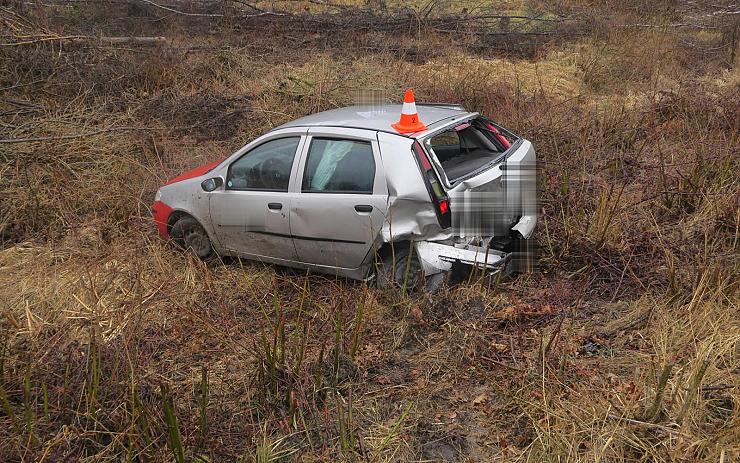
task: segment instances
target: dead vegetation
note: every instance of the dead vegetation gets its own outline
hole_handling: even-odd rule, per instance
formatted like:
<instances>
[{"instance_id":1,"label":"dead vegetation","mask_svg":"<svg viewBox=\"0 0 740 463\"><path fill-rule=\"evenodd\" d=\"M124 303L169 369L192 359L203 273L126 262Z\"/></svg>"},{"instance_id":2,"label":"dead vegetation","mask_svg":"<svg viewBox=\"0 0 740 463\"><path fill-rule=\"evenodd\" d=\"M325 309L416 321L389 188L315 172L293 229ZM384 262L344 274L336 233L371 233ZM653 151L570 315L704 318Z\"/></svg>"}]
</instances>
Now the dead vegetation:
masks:
<instances>
[{"instance_id":1,"label":"dead vegetation","mask_svg":"<svg viewBox=\"0 0 740 463\"><path fill-rule=\"evenodd\" d=\"M732 4L633 1L591 6L588 1L504 2L466 11L452 1L399 7L383 2L356 8L322 2L280 2L246 5L183 2L174 13L148 2L0 5L4 29L0 57L0 461L144 460L158 461L734 461L740 458L740 318L738 314L738 126L737 15ZM537 272L509 282L470 281L437 296L401 299L361 284L238 262L209 267L164 245L157 238L147 210L158 185L184 170L224 156L267 129L301 115L368 99L397 99L405 87L415 87L418 100L456 102L489 115L534 142L542 160ZM501 16L510 17L507 29L539 27L548 34L506 34ZM98 37L166 37L150 43L104 41Z\"/></svg>"}]
</instances>

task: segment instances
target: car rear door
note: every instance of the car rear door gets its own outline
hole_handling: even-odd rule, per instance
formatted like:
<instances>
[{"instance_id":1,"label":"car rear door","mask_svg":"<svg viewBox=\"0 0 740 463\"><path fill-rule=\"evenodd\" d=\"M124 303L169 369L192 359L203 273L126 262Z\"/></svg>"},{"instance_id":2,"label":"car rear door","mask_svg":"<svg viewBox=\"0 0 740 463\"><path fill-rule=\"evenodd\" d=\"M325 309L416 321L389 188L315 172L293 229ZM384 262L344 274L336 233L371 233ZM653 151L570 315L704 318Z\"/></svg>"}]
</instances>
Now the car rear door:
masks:
<instances>
[{"instance_id":1,"label":"car rear door","mask_svg":"<svg viewBox=\"0 0 740 463\"><path fill-rule=\"evenodd\" d=\"M387 210L388 192L379 151L376 131L325 127L317 127L309 129L301 157L296 192L290 207L290 226L299 261L319 266L347 269L356 269L362 265L383 225Z\"/></svg>"},{"instance_id":2,"label":"car rear door","mask_svg":"<svg viewBox=\"0 0 740 463\"><path fill-rule=\"evenodd\" d=\"M530 234L536 220L536 155L531 143L480 117L463 121L456 121L422 140L423 145L445 181L451 201L452 221L455 232L459 237L509 237L512 229L520 220L522 231Z\"/></svg>"},{"instance_id":3,"label":"car rear door","mask_svg":"<svg viewBox=\"0 0 740 463\"><path fill-rule=\"evenodd\" d=\"M222 173L225 185L210 194L210 216L217 239L223 248L243 256L271 262L296 261L297 257L290 233L289 214L292 199L291 186L296 180L299 154L305 141L305 129L283 130L265 135L248 146L232 158Z\"/></svg>"}]
</instances>

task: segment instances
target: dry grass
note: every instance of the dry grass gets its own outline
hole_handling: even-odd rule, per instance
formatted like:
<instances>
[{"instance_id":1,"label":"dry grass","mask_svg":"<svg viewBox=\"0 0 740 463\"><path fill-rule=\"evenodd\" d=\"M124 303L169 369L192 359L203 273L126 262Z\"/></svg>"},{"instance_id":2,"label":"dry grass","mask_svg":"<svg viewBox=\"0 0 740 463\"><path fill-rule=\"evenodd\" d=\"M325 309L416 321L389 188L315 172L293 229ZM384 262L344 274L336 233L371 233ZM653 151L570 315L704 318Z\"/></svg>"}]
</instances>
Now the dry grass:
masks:
<instances>
[{"instance_id":1,"label":"dry grass","mask_svg":"<svg viewBox=\"0 0 740 463\"><path fill-rule=\"evenodd\" d=\"M0 47L0 303L0 461L144 460L183 461L730 461L740 460L740 326L738 314L738 135L740 74L731 59L733 42L720 13L703 28L623 27L632 24L672 25L713 12L691 3L630 1L598 6L570 0L493 5L510 14L569 15L578 19L549 40L487 42L485 35L441 33L433 20L399 36L384 30L292 32L286 20L268 23L167 15L150 5L0 8L0 15L16 38L74 35L167 35L167 41L153 46L42 42ZM402 299L357 283L240 262L207 266L158 240L147 209L158 185L183 170L222 157L269 128L302 115L371 98L395 100L410 85L421 100L458 102L491 116L534 142L542 161L539 257L535 273L507 282L468 281L437 296ZM300 12L342 14L340 7L279 1L257 5ZM404 17L390 4L369 6L376 16ZM461 14L457 2L439 8L439 15Z\"/></svg>"}]
</instances>

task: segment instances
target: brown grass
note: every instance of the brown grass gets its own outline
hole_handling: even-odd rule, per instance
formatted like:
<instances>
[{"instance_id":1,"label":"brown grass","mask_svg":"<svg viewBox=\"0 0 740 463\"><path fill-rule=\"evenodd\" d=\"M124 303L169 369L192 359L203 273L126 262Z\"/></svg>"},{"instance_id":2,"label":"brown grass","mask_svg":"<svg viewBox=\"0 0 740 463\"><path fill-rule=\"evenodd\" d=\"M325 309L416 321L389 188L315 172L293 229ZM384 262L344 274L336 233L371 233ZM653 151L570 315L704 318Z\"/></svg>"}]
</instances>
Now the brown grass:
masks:
<instances>
[{"instance_id":1,"label":"brown grass","mask_svg":"<svg viewBox=\"0 0 740 463\"><path fill-rule=\"evenodd\" d=\"M550 39L490 43L481 34L443 34L433 20L397 37L398 21L378 30L354 33L333 29L291 33L292 18L275 22L181 17L141 3L47 7L0 7L9 35L0 47L0 409L0 461L149 460L153 461L730 461L740 460L740 325L738 321L738 132L740 79L732 55L731 23L718 13L704 27L663 28L717 11L710 5L634 1L602 4L571 1L508 2L498 9L514 14L566 15L576 19ZM456 102L486 114L534 142L541 160L541 215L536 272L508 282L470 281L431 297L401 298L358 283L241 262L207 266L159 241L147 211L157 186L184 170L224 156L267 129L302 115L377 97L395 101L411 85L420 100ZM69 35L165 35L168 41L153 46L67 43L46 39ZM373 20L404 17L391 1L386 12L372 2ZM308 14L297 1L257 5ZM342 14L341 9L311 3L308 13ZM454 1L438 11L440 16L461 14ZM20 37L45 39L30 45L7 45Z\"/></svg>"}]
</instances>

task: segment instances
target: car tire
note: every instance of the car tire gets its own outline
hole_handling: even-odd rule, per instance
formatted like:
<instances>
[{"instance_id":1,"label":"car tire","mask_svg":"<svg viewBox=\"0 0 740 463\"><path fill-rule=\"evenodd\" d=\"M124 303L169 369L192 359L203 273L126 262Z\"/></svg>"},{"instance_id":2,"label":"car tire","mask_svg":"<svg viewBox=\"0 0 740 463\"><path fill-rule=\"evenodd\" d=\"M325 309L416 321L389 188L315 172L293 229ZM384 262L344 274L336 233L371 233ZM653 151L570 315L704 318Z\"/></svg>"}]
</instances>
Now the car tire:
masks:
<instances>
[{"instance_id":1,"label":"car tire","mask_svg":"<svg viewBox=\"0 0 740 463\"><path fill-rule=\"evenodd\" d=\"M196 219L189 216L185 216L176 221L171 230L170 235L174 243L181 249L192 252L203 261L209 262L214 259L216 255L211 242L205 230Z\"/></svg>"},{"instance_id":2,"label":"car tire","mask_svg":"<svg viewBox=\"0 0 740 463\"><path fill-rule=\"evenodd\" d=\"M432 294L439 290L444 282L447 272L443 272L427 276L423 274L421 263L412 246L405 244L395 244L393 251L389 250L385 256L381 258L377 266L376 276L378 287L385 289L393 288L408 294L416 293L421 289Z\"/></svg>"}]
</instances>

